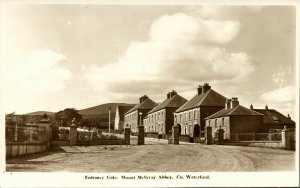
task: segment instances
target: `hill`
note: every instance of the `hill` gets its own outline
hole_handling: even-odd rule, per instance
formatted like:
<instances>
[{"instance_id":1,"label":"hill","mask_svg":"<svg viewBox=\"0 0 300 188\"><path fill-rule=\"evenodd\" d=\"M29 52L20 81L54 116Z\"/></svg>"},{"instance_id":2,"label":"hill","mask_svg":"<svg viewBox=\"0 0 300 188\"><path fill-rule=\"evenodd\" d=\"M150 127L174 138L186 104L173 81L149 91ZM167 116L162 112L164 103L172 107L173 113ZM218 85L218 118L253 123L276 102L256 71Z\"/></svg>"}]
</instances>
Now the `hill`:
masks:
<instances>
[{"instance_id":1,"label":"hill","mask_svg":"<svg viewBox=\"0 0 300 188\"><path fill-rule=\"evenodd\" d=\"M79 110L79 114L81 114L84 120L85 119L99 121L104 122L108 122L109 112L109 106L111 109L111 120L114 121L116 109L117 106L132 106L132 107L136 104L118 103L105 103L107 104L96 105L98 106L90 107L85 109Z\"/></svg>"},{"instance_id":2,"label":"hill","mask_svg":"<svg viewBox=\"0 0 300 188\"><path fill-rule=\"evenodd\" d=\"M32 112L24 114L25 115L40 115L47 114L48 116L51 115L52 115L56 112L42 111L34 111L36 112Z\"/></svg>"}]
</instances>

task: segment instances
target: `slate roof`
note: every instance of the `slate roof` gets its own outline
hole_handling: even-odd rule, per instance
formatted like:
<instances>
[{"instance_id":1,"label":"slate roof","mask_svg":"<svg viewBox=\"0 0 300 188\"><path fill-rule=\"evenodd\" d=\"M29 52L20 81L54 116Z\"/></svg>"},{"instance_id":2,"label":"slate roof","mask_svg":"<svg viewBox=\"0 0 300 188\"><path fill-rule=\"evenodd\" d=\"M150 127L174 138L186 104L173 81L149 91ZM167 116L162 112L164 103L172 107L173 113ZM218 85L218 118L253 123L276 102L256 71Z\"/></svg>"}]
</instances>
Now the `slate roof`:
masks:
<instances>
[{"instance_id":1,"label":"slate roof","mask_svg":"<svg viewBox=\"0 0 300 188\"><path fill-rule=\"evenodd\" d=\"M149 98L146 99L146 100L141 103L139 103L132 108L128 111L125 113L125 115L139 109L148 109L150 110L154 108L156 104L154 101Z\"/></svg>"},{"instance_id":2,"label":"slate roof","mask_svg":"<svg viewBox=\"0 0 300 188\"><path fill-rule=\"evenodd\" d=\"M264 115L261 113L259 113L253 110L247 108L240 105L238 105L234 107L229 109L225 109L225 108L211 115L204 119L212 119L221 117L230 116L241 116L239 115L247 116Z\"/></svg>"},{"instance_id":3,"label":"slate roof","mask_svg":"<svg viewBox=\"0 0 300 188\"><path fill-rule=\"evenodd\" d=\"M149 114L160 110L168 107L175 107L177 108L181 106L185 103L187 102L187 100L181 96L177 94L175 95L174 96L167 99L160 104L158 105L150 111L147 113Z\"/></svg>"},{"instance_id":4,"label":"slate roof","mask_svg":"<svg viewBox=\"0 0 300 188\"><path fill-rule=\"evenodd\" d=\"M295 125L295 122L289 118L285 116L279 112L273 109L252 109L255 111L264 114L263 120L264 124L289 124ZM277 119L277 121L276 122L273 118L274 115Z\"/></svg>"},{"instance_id":5,"label":"slate roof","mask_svg":"<svg viewBox=\"0 0 300 188\"><path fill-rule=\"evenodd\" d=\"M203 94L194 96L191 100L187 101L186 103L176 110L176 112L180 112L188 110L196 107L205 106L225 106L226 98L212 89L209 90Z\"/></svg>"}]
</instances>

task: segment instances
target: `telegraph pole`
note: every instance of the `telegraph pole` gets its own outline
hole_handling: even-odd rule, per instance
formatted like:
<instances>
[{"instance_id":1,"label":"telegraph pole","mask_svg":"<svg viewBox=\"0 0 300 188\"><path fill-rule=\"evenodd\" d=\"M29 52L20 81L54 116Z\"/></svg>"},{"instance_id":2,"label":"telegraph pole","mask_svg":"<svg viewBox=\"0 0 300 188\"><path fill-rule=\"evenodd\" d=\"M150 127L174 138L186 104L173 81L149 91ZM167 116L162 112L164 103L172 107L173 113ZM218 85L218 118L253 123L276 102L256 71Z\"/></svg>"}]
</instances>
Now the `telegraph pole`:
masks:
<instances>
[{"instance_id":1,"label":"telegraph pole","mask_svg":"<svg viewBox=\"0 0 300 188\"><path fill-rule=\"evenodd\" d=\"M111 107L109 105L109 126L108 124L109 128L109 134L110 132L110 119Z\"/></svg>"}]
</instances>

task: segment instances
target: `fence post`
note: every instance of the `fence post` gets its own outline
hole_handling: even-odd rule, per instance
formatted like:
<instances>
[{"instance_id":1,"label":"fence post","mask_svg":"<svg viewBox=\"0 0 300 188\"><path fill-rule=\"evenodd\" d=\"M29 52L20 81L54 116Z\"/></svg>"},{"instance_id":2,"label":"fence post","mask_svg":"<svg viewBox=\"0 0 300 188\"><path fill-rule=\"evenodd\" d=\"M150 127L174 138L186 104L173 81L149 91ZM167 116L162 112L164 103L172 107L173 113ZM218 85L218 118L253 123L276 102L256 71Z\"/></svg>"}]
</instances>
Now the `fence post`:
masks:
<instances>
[{"instance_id":1,"label":"fence post","mask_svg":"<svg viewBox=\"0 0 300 188\"><path fill-rule=\"evenodd\" d=\"M222 145L223 144L224 136L224 131L221 127L221 125L217 131L217 143L218 145Z\"/></svg>"},{"instance_id":2,"label":"fence post","mask_svg":"<svg viewBox=\"0 0 300 188\"><path fill-rule=\"evenodd\" d=\"M179 143L179 126L181 125L174 125L172 128L172 143L178 145Z\"/></svg>"},{"instance_id":3,"label":"fence post","mask_svg":"<svg viewBox=\"0 0 300 188\"><path fill-rule=\"evenodd\" d=\"M237 131L236 136L236 141L239 141L239 135Z\"/></svg>"},{"instance_id":4,"label":"fence post","mask_svg":"<svg viewBox=\"0 0 300 188\"><path fill-rule=\"evenodd\" d=\"M144 145L144 126L140 125L139 127L138 125L138 145Z\"/></svg>"},{"instance_id":5,"label":"fence post","mask_svg":"<svg viewBox=\"0 0 300 188\"><path fill-rule=\"evenodd\" d=\"M282 131L282 144L284 148L285 149L290 150L291 148L291 135L289 131L287 129L285 125L284 128Z\"/></svg>"},{"instance_id":6,"label":"fence post","mask_svg":"<svg viewBox=\"0 0 300 188\"><path fill-rule=\"evenodd\" d=\"M126 145L130 145L130 128L125 128L124 130L125 144Z\"/></svg>"},{"instance_id":7,"label":"fence post","mask_svg":"<svg viewBox=\"0 0 300 188\"><path fill-rule=\"evenodd\" d=\"M72 126L71 124L69 133L70 139L70 146L74 146L77 145L77 125L74 123L72 123Z\"/></svg>"},{"instance_id":8,"label":"fence post","mask_svg":"<svg viewBox=\"0 0 300 188\"><path fill-rule=\"evenodd\" d=\"M212 143L212 127L205 127L206 131L205 132L205 141L206 145L211 145Z\"/></svg>"}]
</instances>

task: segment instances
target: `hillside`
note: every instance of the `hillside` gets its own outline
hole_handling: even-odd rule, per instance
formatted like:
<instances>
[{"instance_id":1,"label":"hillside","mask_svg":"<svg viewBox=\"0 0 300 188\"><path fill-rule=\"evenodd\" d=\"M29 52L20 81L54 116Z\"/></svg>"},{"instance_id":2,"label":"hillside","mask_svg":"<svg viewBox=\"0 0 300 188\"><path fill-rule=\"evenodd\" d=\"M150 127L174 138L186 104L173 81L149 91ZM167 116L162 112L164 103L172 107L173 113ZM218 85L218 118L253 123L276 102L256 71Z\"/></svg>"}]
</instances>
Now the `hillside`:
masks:
<instances>
[{"instance_id":1,"label":"hillside","mask_svg":"<svg viewBox=\"0 0 300 188\"><path fill-rule=\"evenodd\" d=\"M115 117L116 107L119 106L132 106L132 107L136 104L118 103L105 103L107 104L103 104L88 108L80 110L79 111L80 114L82 115L83 119L95 120L96 121L107 122L108 120L109 114L108 116L109 111L109 107L111 107L111 120L113 121Z\"/></svg>"},{"instance_id":2,"label":"hillside","mask_svg":"<svg viewBox=\"0 0 300 188\"><path fill-rule=\"evenodd\" d=\"M56 112L42 111L34 111L36 112L32 112L24 114L25 115L40 115L47 114L48 116L51 115L52 115Z\"/></svg>"}]
</instances>

